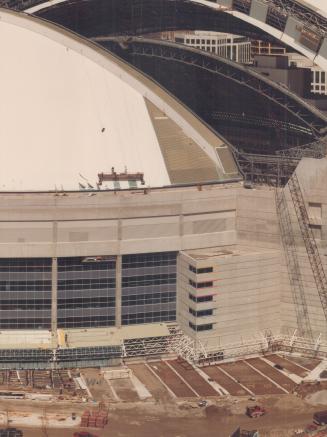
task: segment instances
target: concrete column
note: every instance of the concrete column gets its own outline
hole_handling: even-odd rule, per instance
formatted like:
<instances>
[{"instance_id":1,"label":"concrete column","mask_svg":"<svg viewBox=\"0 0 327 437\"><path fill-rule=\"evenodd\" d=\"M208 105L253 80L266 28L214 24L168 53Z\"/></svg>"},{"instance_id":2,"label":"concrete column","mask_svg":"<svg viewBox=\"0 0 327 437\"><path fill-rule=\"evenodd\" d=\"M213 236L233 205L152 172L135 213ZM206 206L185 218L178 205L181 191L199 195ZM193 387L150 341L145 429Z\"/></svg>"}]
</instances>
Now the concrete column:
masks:
<instances>
[{"instance_id":1,"label":"concrete column","mask_svg":"<svg viewBox=\"0 0 327 437\"><path fill-rule=\"evenodd\" d=\"M115 305L115 326L118 328L122 327L121 326L121 322L122 316L121 318L122 297L122 257L121 255L117 255L116 260L116 284Z\"/></svg>"},{"instance_id":2,"label":"concrete column","mask_svg":"<svg viewBox=\"0 0 327 437\"><path fill-rule=\"evenodd\" d=\"M57 294L58 274L57 251L57 222L53 222L53 246L52 269L52 280L51 303L51 325L52 345L55 349L58 345L57 330Z\"/></svg>"},{"instance_id":3,"label":"concrete column","mask_svg":"<svg viewBox=\"0 0 327 437\"><path fill-rule=\"evenodd\" d=\"M57 262L57 258L52 258L52 292L51 313L51 324L52 338L52 342L54 347L57 347L57 284L58 280L57 279L58 267Z\"/></svg>"}]
</instances>

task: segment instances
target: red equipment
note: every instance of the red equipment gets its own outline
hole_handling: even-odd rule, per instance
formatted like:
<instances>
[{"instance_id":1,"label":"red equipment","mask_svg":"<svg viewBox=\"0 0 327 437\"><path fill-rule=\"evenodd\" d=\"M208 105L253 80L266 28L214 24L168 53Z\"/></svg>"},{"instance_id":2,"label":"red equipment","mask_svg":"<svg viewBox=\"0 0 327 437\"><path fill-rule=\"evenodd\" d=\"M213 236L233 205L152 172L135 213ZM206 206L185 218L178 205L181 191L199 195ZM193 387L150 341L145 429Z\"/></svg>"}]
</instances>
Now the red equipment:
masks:
<instances>
[{"instance_id":1,"label":"red equipment","mask_svg":"<svg viewBox=\"0 0 327 437\"><path fill-rule=\"evenodd\" d=\"M262 416L266 414L266 411L264 407L257 405L256 405L252 407L247 407L246 409L246 413L249 417L254 418L256 418Z\"/></svg>"}]
</instances>

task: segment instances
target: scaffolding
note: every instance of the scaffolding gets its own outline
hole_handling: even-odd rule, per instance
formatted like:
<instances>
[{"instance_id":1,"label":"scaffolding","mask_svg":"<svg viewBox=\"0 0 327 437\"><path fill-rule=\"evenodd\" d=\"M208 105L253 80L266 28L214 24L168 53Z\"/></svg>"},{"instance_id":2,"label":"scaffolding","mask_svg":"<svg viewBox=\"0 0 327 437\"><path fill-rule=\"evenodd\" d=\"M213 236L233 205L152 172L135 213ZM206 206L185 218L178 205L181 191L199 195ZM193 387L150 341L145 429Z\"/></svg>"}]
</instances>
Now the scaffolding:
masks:
<instances>
[{"instance_id":1,"label":"scaffolding","mask_svg":"<svg viewBox=\"0 0 327 437\"><path fill-rule=\"evenodd\" d=\"M296 172L294 172L288 183L291 195L304 243L309 260L319 296L325 317L327 321L327 280L317 244L312 230L310 226L309 218L305 204L304 198Z\"/></svg>"},{"instance_id":2,"label":"scaffolding","mask_svg":"<svg viewBox=\"0 0 327 437\"><path fill-rule=\"evenodd\" d=\"M312 338L312 333L309 314L302 277L301 271L297 254L295 235L292 224L291 218L285 193L285 189L276 187L276 206L279 223L280 233L285 255L287 269L291 287L296 314L298 328L301 336Z\"/></svg>"}]
</instances>

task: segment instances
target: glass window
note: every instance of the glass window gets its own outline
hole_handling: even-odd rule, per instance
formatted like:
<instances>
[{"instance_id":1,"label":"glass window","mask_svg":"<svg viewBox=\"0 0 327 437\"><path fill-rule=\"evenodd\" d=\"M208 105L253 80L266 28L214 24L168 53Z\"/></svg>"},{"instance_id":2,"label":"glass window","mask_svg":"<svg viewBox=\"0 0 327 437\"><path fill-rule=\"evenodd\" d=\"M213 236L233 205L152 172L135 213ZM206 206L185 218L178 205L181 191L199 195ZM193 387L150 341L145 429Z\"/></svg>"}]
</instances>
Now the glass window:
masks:
<instances>
[{"instance_id":1,"label":"glass window","mask_svg":"<svg viewBox=\"0 0 327 437\"><path fill-rule=\"evenodd\" d=\"M203 288L208 288L213 286L213 281L197 282L197 283L190 279L189 280L189 284L194 288L200 289Z\"/></svg>"},{"instance_id":2,"label":"glass window","mask_svg":"<svg viewBox=\"0 0 327 437\"><path fill-rule=\"evenodd\" d=\"M197 311L190 307L189 308L189 313L193 315L195 317L202 317L209 316L213 315L213 309L199 310Z\"/></svg>"},{"instance_id":3,"label":"glass window","mask_svg":"<svg viewBox=\"0 0 327 437\"><path fill-rule=\"evenodd\" d=\"M196 271L197 274L209 273L213 272L213 267L204 267L202 268L198 268Z\"/></svg>"},{"instance_id":4,"label":"glass window","mask_svg":"<svg viewBox=\"0 0 327 437\"><path fill-rule=\"evenodd\" d=\"M213 325L212 324L196 325L195 325L191 322L189 322L189 327L195 331L202 331L211 330L213 329Z\"/></svg>"},{"instance_id":5,"label":"glass window","mask_svg":"<svg viewBox=\"0 0 327 437\"><path fill-rule=\"evenodd\" d=\"M189 299L196 303L207 302L213 301L213 295L205 296L195 296L190 293L189 294Z\"/></svg>"},{"instance_id":6,"label":"glass window","mask_svg":"<svg viewBox=\"0 0 327 437\"><path fill-rule=\"evenodd\" d=\"M176 320L176 272L177 252L161 252L159 253L152 253L129 255L124 255L122 259L122 321L123 325L143 323L149 323L171 321Z\"/></svg>"},{"instance_id":7,"label":"glass window","mask_svg":"<svg viewBox=\"0 0 327 437\"><path fill-rule=\"evenodd\" d=\"M102 256L87 257L58 258L58 327L63 328L93 327L110 326L115 324L115 303L116 273L116 262L114 257Z\"/></svg>"},{"instance_id":8,"label":"glass window","mask_svg":"<svg viewBox=\"0 0 327 437\"><path fill-rule=\"evenodd\" d=\"M321 72L317 71L315 73L315 82L318 83L320 82L320 73Z\"/></svg>"},{"instance_id":9,"label":"glass window","mask_svg":"<svg viewBox=\"0 0 327 437\"><path fill-rule=\"evenodd\" d=\"M0 269L1 273L0 290L0 329L51 329L51 280L52 260L48 258L41 258L29 259L21 258L19 259L0 259Z\"/></svg>"}]
</instances>

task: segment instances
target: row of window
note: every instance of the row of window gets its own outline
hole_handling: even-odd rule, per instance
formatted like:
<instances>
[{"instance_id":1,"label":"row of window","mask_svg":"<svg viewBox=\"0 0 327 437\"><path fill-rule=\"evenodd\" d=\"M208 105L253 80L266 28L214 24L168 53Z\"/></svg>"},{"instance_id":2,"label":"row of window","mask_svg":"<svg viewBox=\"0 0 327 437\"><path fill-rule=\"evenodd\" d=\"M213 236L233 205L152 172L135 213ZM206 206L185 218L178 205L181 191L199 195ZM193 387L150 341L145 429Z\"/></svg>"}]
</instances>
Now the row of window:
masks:
<instances>
[{"instance_id":1,"label":"row of window","mask_svg":"<svg viewBox=\"0 0 327 437\"><path fill-rule=\"evenodd\" d=\"M197 332L202 331L212 330L213 328L213 324L211 324L195 325L191 322L189 322L189 327L193 330Z\"/></svg>"},{"instance_id":2,"label":"row of window","mask_svg":"<svg viewBox=\"0 0 327 437\"><path fill-rule=\"evenodd\" d=\"M168 291L163 293L143 294L139 294L126 296L122 296L122 305L124 306L145 305L161 303L167 303L176 301L176 293L174 292L169 293Z\"/></svg>"},{"instance_id":3,"label":"row of window","mask_svg":"<svg viewBox=\"0 0 327 437\"><path fill-rule=\"evenodd\" d=\"M25 280L23 280L18 281L0 281L0 291L51 291L52 287L52 285L51 280L33 280L29 281Z\"/></svg>"},{"instance_id":4,"label":"row of window","mask_svg":"<svg viewBox=\"0 0 327 437\"><path fill-rule=\"evenodd\" d=\"M196 303L207 302L213 301L213 295L205 296L195 296L190 293L189 294L189 299Z\"/></svg>"},{"instance_id":5,"label":"row of window","mask_svg":"<svg viewBox=\"0 0 327 437\"><path fill-rule=\"evenodd\" d=\"M189 313L193 315L195 317L200 317L209 316L213 315L213 309L199 310L197 311L189 307Z\"/></svg>"},{"instance_id":6,"label":"row of window","mask_svg":"<svg viewBox=\"0 0 327 437\"><path fill-rule=\"evenodd\" d=\"M189 270L196 274L200 274L209 273L213 272L213 267L207 267L197 268L192 265L189 265Z\"/></svg>"},{"instance_id":7,"label":"row of window","mask_svg":"<svg viewBox=\"0 0 327 437\"><path fill-rule=\"evenodd\" d=\"M91 289L89 290L98 289L102 289L115 288L116 284L115 278L98 278L92 279L85 278L81 279L63 280L58 280L58 290L80 290Z\"/></svg>"},{"instance_id":8,"label":"row of window","mask_svg":"<svg viewBox=\"0 0 327 437\"><path fill-rule=\"evenodd\" d=\"M189 279L189 283L193 288L200 289L205 288L209 288L213 286L213 281L198 282L192 281L194 280Z\"/></svg>"},{"instance_id":9,"label":"row of window","mask_svg":"<svg viewBox=\"0 0 327 437\"><path fill-rule=\"evenodd\" d=\"M157 266L161 266L176 265L177 252L160 252L158 253L149 253L129 255L124 255L122 258L122 268L149 267Z\"/></svg>"},{"instance_id":10,"label":"row of window","mask_svg":"<svg viewBox=\"0 0 327 437\"><path fill-rule=\"evenodd\" d=\"M176 311L161 311L157 312L140 313L132 314L127 314L122 316L122 324L125 325L135 324L148 323L152 323L170 321L174 321L176 318Z\"/></svg>"},{"instance_id":11,"label":"row of window","mask_svg":"<svg viewBox=\"0 0 327 437\"><path fill-rule=\"evenodd\" d=\"M50 317L48 318L37 318L33 317L29 318L21 318L17 319L5 319L1 318L0 321L0 329L50 329L51 327L51 321Z\"/></svg>"},{"instance_id":12,"label":"row of window","mask_svg":"<svg viewBox=\"0 0 327 437\"><path fill-rule=\"evenodd\" d=\"M116 264L115 260L110 257L76 257L72 258L58 258L58 272L79 271L92 271L115 270Z\"/></svg>"},{"instance_id":13,"label":"row of window","mask_svg":"<svg viewBox=\"0 0 327 437\"><path fill-rule=\"evenodd\" d=\"M105 315L107 316L98 316L77 317L72 317L58 318L58 328L67 328L92 327L113 326L115 323L115 316Z\"/></svg>"},{"instance_id":14,"label":"row of window","mask_svg":"<svg viewBox=\"0 0 327 437\"><path fill-rule=\"evenodd\" d=\"M321 71L317 70L319 71L312 71L311 74L311 81L317 83L321 83L325 84L326 82L326 73L325 71Z\"/></svg>"},{"instance_id":15,"label":"row of window","mask_svg":"<svg viewBox=\"0 0 327 437\"><path fill-rule=\"evenodd\" d=\"M177 42L181 42L187 44L194 44L199 45L199 44L203 45L208 44L214 45L219 44L230 44L238 42L243 42L247 41L246 38L235 38L233 42L231 38L221 39L204 39L186 38L185 40L182 38L176 38L175 41Z\"/></svg>"},{"instance_id":16,"label":"row of window","mask_svg":"<svg viewBox=\"0 0 327 437\"><path fill-rule=\"evenodd\" d=\"M122 287L125 288L129 287L146 286L158 285L167 284L176 284L176 276L175 272L170 274L166 274L146 275L139 276L123 277L122 280Z\"/></svg>"},{"instance_id":17,"label":"row of window","mask_svg":"<svg viewBox=\"0 0 327 437\"><path fill-rule=\"evenodd\" d=\"M31 259L27 258L20 258L18 259L0 259L0 272L25 272L23 273L30 272L50 272L52 268L52 259L32 258Z\"/></svg>"},{"instance_id":18,"label":"row of window","mask_svg":"<svg viewBox=\"0 0 327 437\"><path fill-rule=\"evenodd\" d=\"M115 297L93 297L91 298L87 298L65 299L58 299L57 306L58 309L69 309L92 308L102 308L115 307Z\"/></svg>"}]
</instances>

